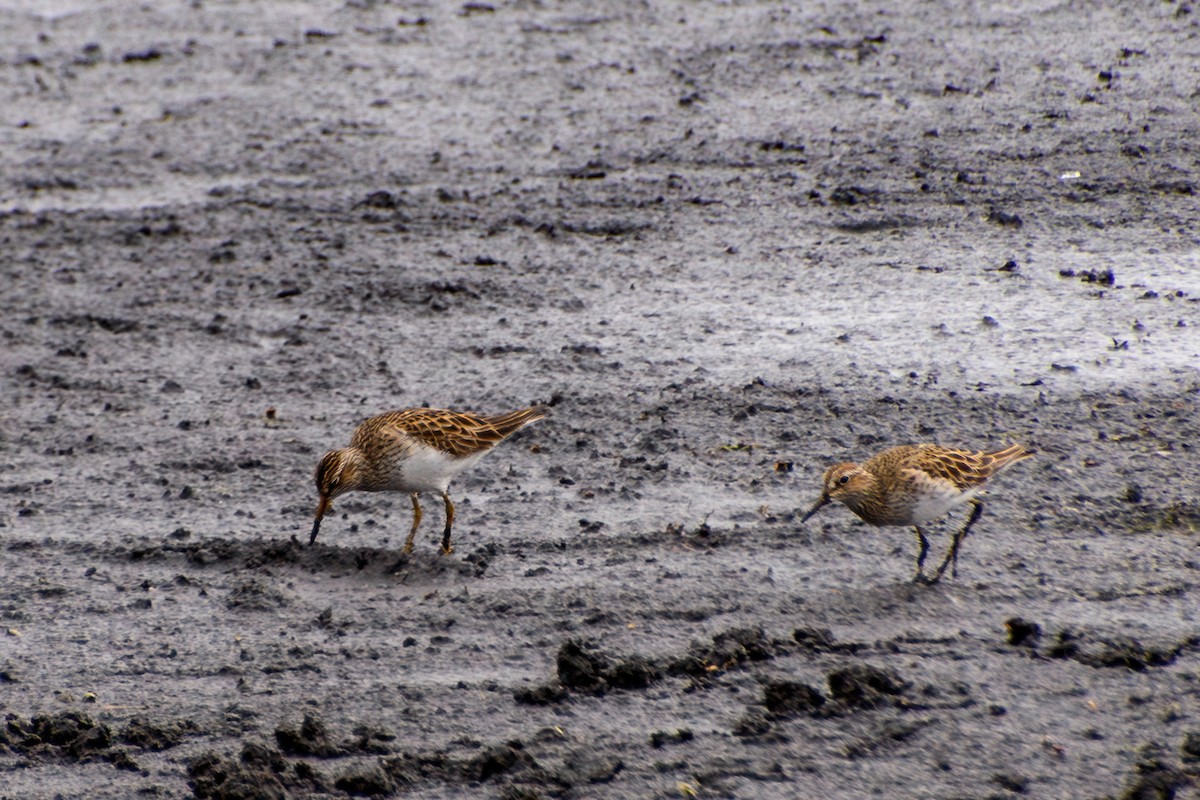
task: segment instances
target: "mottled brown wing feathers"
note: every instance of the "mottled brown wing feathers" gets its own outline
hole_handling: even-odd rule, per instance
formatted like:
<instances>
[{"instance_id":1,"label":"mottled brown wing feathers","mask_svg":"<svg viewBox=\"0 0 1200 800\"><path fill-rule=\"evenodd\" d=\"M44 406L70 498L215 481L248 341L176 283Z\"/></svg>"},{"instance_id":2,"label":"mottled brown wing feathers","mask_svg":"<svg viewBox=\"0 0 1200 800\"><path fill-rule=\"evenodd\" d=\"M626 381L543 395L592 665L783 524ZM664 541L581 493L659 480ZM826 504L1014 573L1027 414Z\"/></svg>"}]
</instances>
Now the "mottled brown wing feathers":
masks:
<instances>
[{"instance_id":1,"label":"mottled brown wing feathers","mask_svg":"<svg viewBox=\"0 0 1200 800\"><path fill-rule=\"evenodd\" d=\"M918 449L913 465L933 476L948 481L961 491L982 485L994 474L1015 461L1032 456L1032 452L1017 443L1007 448L992 453L980 452L971 452L933 445L925 445Z\"/></svg>"},{"instance_id":2,"label":"mottled brown wing feathers","mask_svg":"<svg viewBox=\"0 0 1200 800\"><path fill-rule=\"evenodd\" d=\"M370 435L381 428L395 428L414 439L458 457L465 457L492 447L526 424L543 418L544 414L535 407L496 416L483 416L440 409L413 408L382 414L363 423L356 435Z\"/></svg>"},{"instance_id":3,"label":"mottled brown wing feathers","mask_svg":"<svg viewBox=\"0 0 1200 800\"><path fill-rule=\"evenodd\" d=\"M930 446L924 449L923 456L917 466L927 473L937 478L945 480L960 490L964 490L983 484L991 473L981 459L981 454L947 448Z\"/></svg>"}]
</instances>

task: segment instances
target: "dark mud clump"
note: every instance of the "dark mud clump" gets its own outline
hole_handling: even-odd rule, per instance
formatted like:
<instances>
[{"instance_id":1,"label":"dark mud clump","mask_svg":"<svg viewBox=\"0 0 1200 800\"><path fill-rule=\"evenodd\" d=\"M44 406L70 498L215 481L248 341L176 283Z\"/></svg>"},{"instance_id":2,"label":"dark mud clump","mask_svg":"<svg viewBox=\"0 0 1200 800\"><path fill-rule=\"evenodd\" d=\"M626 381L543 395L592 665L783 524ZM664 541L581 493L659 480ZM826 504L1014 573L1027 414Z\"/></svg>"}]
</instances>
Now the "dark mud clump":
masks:
<instances>
[{"instance_id":1,"label":"dark mud clump","mask_svg":"<svg viewBox=\"0 0 1200 800\"><path fill-rule=\"evenodd\" d=\"M65 763L85 763L98 760L111 763L119 769L136 771L140 769L125 749L116 746L117 739L108 725L96 722L88 715L80 712L69 711L55 714L37 715L26 721L13 714L6 715L4 728L0 732L0 748L34 761L53 761Z\"/></svg>"},{"instance_id":2,"label":"dark mud clump","mask_svg":"<svg viewBox=\"0 0 1200 800\"><path fill-rule=\"evenodd\" d=\"M717 672L732 669L745 662L769 660L782 650L790 650L793 646L791 642L769 639L760 628L737 628L714 635L710 643L695 643L681 656L656 659L637 654L616 658L602 652L592 644L578 640L569 640L560 647L556 658L557 670L556 679L540 686L515 690L514 696L518 703L541 705L565 700L573 692L600 696L613 689L635 690L644 689L666 676L688 676L702 678Z\"/></svg>"},{"instance_id":3,"label":"dark mud clump","mask_svg":"<svg viewBox=\"0 0 1200 800\"><path fill-rule=\"evenodd\" d=\"M188 774L195 797L201 800L283 800L293 793L311 793L328 791L328 781L319 771L302 761L288 761L278 751L257 743L249 742L243 745L239 758L235 760L210 752L193 759L188 767Z\"/></svg>"},{"instance_id":4,"label":"dark mud clump","mask_svg":"<svg viewBox=\"0 0 1200 800\"><path fill-rule=\"evenodd\" d=\"M874 708L887 703L892 703L913 685L902 679L894 670L882 669L868 665L852 665L829 673L827 680L832 699L846 709L857 709Z\"/></svg>"},{"instance_id":5,"label":"dark mud clump","mask_svg":"<svg viewBox=\"0 0 1200 800\"><path fill-rule=\"evenodd\" d=\"M1173 664L1183 651L1200 647L1200 637L1192 636L1178 642L1147 644L1132 636L1091 631L1073 626L1067 626L1047 636L1044 643L1041 625L1017 618L1006 621L1009 644L1028 649L1032 654L1057 659L1069 659L1094 668L1125 668L1140 672L1152 667L1163 667Z\"/></svg>"}]
</instances>

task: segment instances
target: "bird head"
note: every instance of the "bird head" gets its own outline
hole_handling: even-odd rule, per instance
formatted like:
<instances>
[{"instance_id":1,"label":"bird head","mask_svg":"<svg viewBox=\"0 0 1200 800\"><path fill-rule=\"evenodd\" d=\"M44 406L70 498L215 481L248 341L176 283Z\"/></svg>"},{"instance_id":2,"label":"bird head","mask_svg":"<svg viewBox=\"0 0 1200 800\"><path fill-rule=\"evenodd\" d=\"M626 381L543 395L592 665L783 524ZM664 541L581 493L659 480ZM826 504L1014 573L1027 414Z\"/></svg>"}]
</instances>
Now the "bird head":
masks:
<instances>
[{"instance_id":1,"label":"bird head","mask_svg":"<svg viewBox=\"0 0 1200 800\"><path fill-rule=\"evenodd\" d=\"M339 495L357 488L359 484L357 461L352 456L349 449L329 451L322 457L316 469L315 478L319 499L309 545L314 543L317 537L322 519L331 506L333 500Z\"/></svg>"},{"instance_id":2,"label":"bird head","mask_svg":"<svg viewBox=\"0 0 1200 800\"><path fill-rule=\"evenodd\" d=\"M853 463L840 463L829 468L823 475L823 488L820 498L801 519L802 524L829 502L836 500L853 508L857 505L856 500L869 491L874 481L874 477L859 464Z\"/></svg>"}]
</instances>

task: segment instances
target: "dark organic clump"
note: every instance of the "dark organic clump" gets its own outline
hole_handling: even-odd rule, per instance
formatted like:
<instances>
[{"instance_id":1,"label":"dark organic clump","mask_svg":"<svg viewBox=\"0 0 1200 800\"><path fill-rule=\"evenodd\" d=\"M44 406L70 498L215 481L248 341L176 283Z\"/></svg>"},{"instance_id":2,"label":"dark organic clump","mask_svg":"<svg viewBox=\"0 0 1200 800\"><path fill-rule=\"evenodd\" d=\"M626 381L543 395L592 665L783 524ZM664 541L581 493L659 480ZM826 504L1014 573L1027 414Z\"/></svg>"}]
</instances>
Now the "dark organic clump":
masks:
<instances>
[{"instance_id":1,"label":"dark organic clump","mask_svg":"<svg viewBox=\"0 0 1200 800\"><path fill-rule=\"evenodd\" d=\"M122 742L145 750L160 751L172 748L178 745L186 735L197 733L199 728L192 721L186 720L162 724L141 716L132 719L119 733L119 737Z\"/></svg>"},{"instance_id":2,"label":"dark organic clump","mask_svg":"<svg viewBox=\"0 0 1200 800\"><path fill-rule=\"evenodd\" d=\"M112 731L106 724L94 722L88 714L72 711L53 714L39 714L26 721L11 713L6 715L4 728L0 728L0 751L7 749L24 756L45 760L85 763L96 761L106 761L118 768L136 771L139 767L124 749L116 747Z\"/></svg>"},{"instance_id":3,"label":"dark organic clump","mask_svg":"<svg viewBox=\"0 0 1200 800\"><path fill-rule=\"evenodd\" d=\"M803 649L813 652L832 652L853 654L868 648L868 644L857 642L840 642L836 641L831 631L824 628L796 628L792 635L793 640Z\"/></svg>"},{"instance_id":4,"label":"dark organic clump","mask_svg":"<svg viewBox=\"0 0 1200 800\"><path fill-rule=\"evenodd\" d=\"M868 665L853 665L848 667L830 672L827 677L831 697L843 706L850 708L871 708L888 703L888 698L899 696L912 685L900 677L895 671L882 669Z\"/></svg>"},{"instance_id":5,"label":"dark organic clump","mask_svg":"<svg viewBox=\"0 0 1200 800\"><path fill-rule=\"evenodd\" d=\"M1120 796L1121 800L1172 800L1176 795L1176 790L1193 782L1192 778L1179 767L1170 756L1166 748L1158 743L1153 742L1143 745L1139 750L1133 773L1128 780L1124 791Z\"/></svg>"},{"instance_id":6,"label":"dark organic clump","mask_svg":"<svg viewBox=\"0 0 1200 800\"><path fill-rule=\"evenodd\" d=\"M280 725L275 729L275 739L282 752L289 755L325 757L334 757L346 753L346 748L335 745L330 740L324 723L314 715L306 714L299 728Z\"/></svg>"},{"instance_id":7,"label":"dark organic clump","mask_svg":"<svg viewBox=\"0 0 1200 800\"><path fill-rule=\"evenodd\" d=\"M476 755L463 759L453 758L442 752L406 753L379 760L379 767L397 789L425 782L444 784L474 784L502 781L509 784L505 794L516 797L527 796L525 785L543 788L564 785L560 779L546 770L526 752L522 741L512 740L502 744L486 746Z\"/></svg>"},{"instance_id":8,"label":"dark organic clump","mask_svg":"<svg viewBox=\"0 0 1200 800\"><path fill-rule=\"evenodd\" d=\"M353 797L383 797L393 794L397 789L396 783L386 772L377 766L371 766L365 768L351 769L335 779L333 787Z\"/></svg>"},{"instance_id":9,"label":"dark organic clump","mask_svg":"<svg viewBox=\"0 0 1200 800\"><path fill-rule=\"evenodd\" d=\"M1127 668L1139 672L1151 667L1165 666L1173 663L1182 649L1184 644L1167 647L1144 645L1133 637L1120 635L1111 637L1097 635L1067 627L1059 631L1045 651L1045 655L1054 658L1070 659L1089 666L1100 668Z\"/></svg>"},{"instance_id":10,"label":"dark organic clump","mask_svg":"<svg viewBox=\"0 0 1200 800\"><path fill-rule=\"evenodd\" d=\"M782 680L767 682L763 688L763 704L774 718L787 718L798 714L812 712L825 704L826 698L817 690L802 682Z\"/></svg>"},{"instance_id":11,"label":"dark organic clump","mask_svg":"<svg viewBox=\"0 0 1200 800\"><path fill-rule=\"evenodd\" d=\"M1017 616L1006 621L1005 625L1008 632L1009 645L1018 646L1026 645L1032 647L1036 646L1042 634L1041 627L1035 622L1027 621Z\"/></svg>"},{"instance_id":12,"label":"dark organic clump","mask_svg":"<svg viewBox=\"0 0 1200 800\"><path fill-rule=\"evenodd\" d=\"M767 637L762 628L736 628L714 635L711 645L694 644L686 654L671 661L667 668L670 673L698 676L735 667L747 661L764 661L772 658L790 645Z\"/></svg>"},{"instance_id":13,"label":"dark organic clump","mask_svg":"<svg viewBox=\"0 0 1200 800\"><path fill-rule=\"evenodd\" d=\"M305 762L290 762L278 751L258 743L248 742L243 745L239 759L226 758L212 751L206 752L190 762L188 769L189 782L197 800L282 800L294 794L328 792L330 787L322 775Z\"/></svg>"},{"instance_id":14,"label":"dark organic clump","mask_svg":"<svg viewBox=\"0 0 1200 800\"><path fill-rule=\"evenodd\" d=\"M232 590L226 601L226 607L233 610L264 611L271 611L287 607L291 603L281 592L255 579L251 579L239 585Z\"/></svg>"},{"instance_id":15,"label":"dark organic clump","mask_svg":"<svg viewBox=\"0 0 1200 800\"><path fill-rule=\"evenodd\" d=\"M563 701L573 692L595 695L602 695L613 689L632 690L647 688L665 676L686 675L698 678L733 668L748 661L761 661L773 658L782 649L794 647L791 643L770 639L761 628L736 628L715 635L710 644L696 643L682 656L656 661L637 654L620 659L614 659L599 651L589 643L572 639L561 645L556 658L557 678L541 686L514 690L514 699L519 703L531 705L545 705Z\"/></svg>"}]
</instances>

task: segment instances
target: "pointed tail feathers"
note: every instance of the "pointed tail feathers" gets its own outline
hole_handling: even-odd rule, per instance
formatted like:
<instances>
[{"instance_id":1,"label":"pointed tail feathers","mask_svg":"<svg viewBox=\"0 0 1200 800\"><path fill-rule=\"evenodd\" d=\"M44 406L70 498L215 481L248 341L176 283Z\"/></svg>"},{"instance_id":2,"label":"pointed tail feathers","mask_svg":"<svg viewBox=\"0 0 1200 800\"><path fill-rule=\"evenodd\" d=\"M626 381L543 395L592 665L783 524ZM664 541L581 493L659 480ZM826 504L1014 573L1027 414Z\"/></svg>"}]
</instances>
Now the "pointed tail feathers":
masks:
<instances>
[{"instance_id":1,"label":"pointed tail feathers","mask_svg":"<svg viewBox=\"0 0 1200 800\"><path fill-rule=\"evenodd\" d=\"M989 466L992 473L998 472L1013 463L1033 456L1037 452L1015 443L1008 447L985 455L990 461Z\"/></svg>"},{"instance_id":2,"label":"pointed tail feathers","mask_svg":"<svg viewBox=\"0 0 1200 800\"><path fill-rule=\"evenodd\" d=\"M483 418L500 436L502 440L510 435L526 425L542 419L546 416L544 409L537 407L531 407L509 413Z\"/></svg>"}]
</instances>

